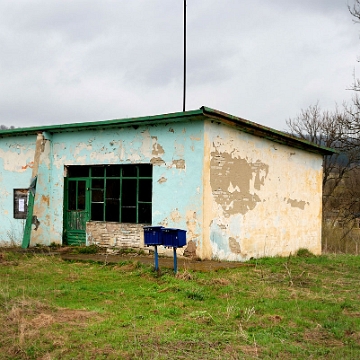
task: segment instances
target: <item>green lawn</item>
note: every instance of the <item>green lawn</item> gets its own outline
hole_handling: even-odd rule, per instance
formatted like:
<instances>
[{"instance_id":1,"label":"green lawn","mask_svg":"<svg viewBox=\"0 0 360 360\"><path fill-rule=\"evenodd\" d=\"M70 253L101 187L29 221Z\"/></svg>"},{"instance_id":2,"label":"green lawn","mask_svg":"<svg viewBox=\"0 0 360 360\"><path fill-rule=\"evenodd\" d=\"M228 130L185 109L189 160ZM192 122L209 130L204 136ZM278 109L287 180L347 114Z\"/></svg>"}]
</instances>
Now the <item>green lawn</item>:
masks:
<instances>
[{"instance_id":1,"label":"green lawn","mask_svg":"<svg viewBox=\"0 0 360 360\"><path fill-rule=\"evenodd\" d=\"M114 265L62 261L59 257L40 255L26 255L0 249L0 359L257 359L360 359L360 257L345 255L314 257L304 252L302 256L253 260L250 266L205 273L182 271L175 277L171 270L162 269L162 274L155 273L152 268L136 262L125 262Z\"/></svg>"}]
</instances>

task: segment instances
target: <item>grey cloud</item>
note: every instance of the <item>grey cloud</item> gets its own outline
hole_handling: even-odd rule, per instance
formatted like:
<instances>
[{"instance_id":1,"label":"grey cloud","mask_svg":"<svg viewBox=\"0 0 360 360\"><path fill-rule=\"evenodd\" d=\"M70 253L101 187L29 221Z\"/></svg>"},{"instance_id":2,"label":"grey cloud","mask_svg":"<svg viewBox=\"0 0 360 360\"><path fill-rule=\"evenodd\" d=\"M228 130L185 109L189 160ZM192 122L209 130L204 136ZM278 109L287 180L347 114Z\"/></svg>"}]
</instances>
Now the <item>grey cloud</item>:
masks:
<instances>
[{"instance_id":1,"label":"grey cloud","mask_svg":"<svg viewBox=\"0 0 360 360\"><path fill-rule=\"evenodd\" d=\"M3 123L9 121L16 126L41 123L81 121L179 111L181 107L183 59L183 44L182 1L156 0L105 0L100 2L93 0L20 0L14 1L0 0L0 44L2 55L0 59L0 115ZM298 112L300 107L311 98L322 103L341 102L349 94L344 90L351 81L351 74L356 62L359 29L352 24L345 2L336 0L309 1L257 0L246 2L235 0L188 0L188 52L187 57L188 109L206 105L271 126L282 128L285 119Z\"/></svg>"}]
</instances>

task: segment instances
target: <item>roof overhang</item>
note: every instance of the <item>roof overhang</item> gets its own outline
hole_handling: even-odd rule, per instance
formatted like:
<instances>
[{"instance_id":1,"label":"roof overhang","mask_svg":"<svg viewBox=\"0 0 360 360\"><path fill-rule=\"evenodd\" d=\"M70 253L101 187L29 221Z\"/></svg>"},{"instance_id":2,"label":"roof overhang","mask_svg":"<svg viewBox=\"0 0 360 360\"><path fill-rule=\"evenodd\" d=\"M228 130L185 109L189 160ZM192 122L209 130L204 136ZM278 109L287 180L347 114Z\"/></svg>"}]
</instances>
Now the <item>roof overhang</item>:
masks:
<instances>
[{"instance_id":1,"label":"roof overhang","mask_svg":"<svg viewBox=\"0 0 360 360\"><path fill-rule=\"evenodd\" d=\"M290 135L285 133L253 122L245 119L203 106L197 110L159 115L142 117L119 119L78 123L73 123L58 125L50 125L22 128L9 129L0 131L0 138L16 136L36 135L40 132L45 132L50 134L81 131L88 130L99 130L113 128L146 125L166 124L175 122L204 120L208 119L234 127L241 131L279 143L288 146L323 155L331 155L338 152L333 149L317 145L313 143Z\"/></svg>"}]
</instances>

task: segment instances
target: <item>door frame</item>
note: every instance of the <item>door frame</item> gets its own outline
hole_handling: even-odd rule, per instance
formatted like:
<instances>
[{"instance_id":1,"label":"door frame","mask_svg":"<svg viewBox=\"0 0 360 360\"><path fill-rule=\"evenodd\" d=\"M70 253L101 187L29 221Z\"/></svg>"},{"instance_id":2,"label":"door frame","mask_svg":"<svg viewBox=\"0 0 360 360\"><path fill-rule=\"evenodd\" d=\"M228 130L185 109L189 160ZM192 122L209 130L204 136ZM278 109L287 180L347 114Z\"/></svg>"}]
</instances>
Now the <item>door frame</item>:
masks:
<instances>
[{"instance_id":1,"label":"door frame","mask_svg":"<svg viewBox=\"0 0 360 360\"><path fill-rule=\"evenodd\" d=\"M90 219L90 179L87 177L78 177L70 178L66 177L64 178L63 217L63 242L68 245L86 245L86 224ZM84 223L84 229L75 229L73 230L68 228L69 216L70 212L68 208L69 206L69 182L78 182L83 180L85 183L85 197L84 199L85 203L85 207L83 211L81 211L85 216ZM78 206L78 198L76 198L76 209ZM80 213L80 210L77 209L73 211L77 211ZM76 186L76 193L78 190L78 186Z\"/></svg>"}]
</instances>

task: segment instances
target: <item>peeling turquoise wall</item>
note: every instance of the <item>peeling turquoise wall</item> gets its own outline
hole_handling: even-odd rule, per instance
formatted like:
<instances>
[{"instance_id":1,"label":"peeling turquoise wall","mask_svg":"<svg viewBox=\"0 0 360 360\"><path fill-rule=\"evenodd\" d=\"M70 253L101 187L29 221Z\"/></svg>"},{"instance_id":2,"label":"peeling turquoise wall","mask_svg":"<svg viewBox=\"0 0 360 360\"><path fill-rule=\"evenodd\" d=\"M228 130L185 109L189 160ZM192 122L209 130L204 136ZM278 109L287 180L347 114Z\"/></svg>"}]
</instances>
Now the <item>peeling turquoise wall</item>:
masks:
<instances>
[{"instance_id":1,"label":"peeling turquoise wall","mask_svg":"<svg viewBox=\"0 0 360 360\"><path fill-rule=\"evenodd\" d=\"M153 225L162 225L184 229L188 231L188 240L196 240L201 237L202 202L203 142L203 122L189 122L183 123L170 123L166 125L130 127L92 131L88 130L77 132L55 133L49 139L44 141L44 150L41 155L39 167L37 189L34 212L40 222L39 228L36 232L32 231L31 244L49 244L53 242L62 243L63 219L64 165L122 164L153 163ZM4 213L5 209L12 209L12 191L15 178L20 187L27 187L31 174L31 169L20 180L17 173L13 168L4 172L3 181L9 184L6 190L10 194L6 200L1 202L1 222L10 220L11 216ZM32 148L27 160L22 159L21 164L32 161L33 157L36 137L27 140L28 145ZM22 144L24 139L14 136L13 140ZM0 160L0 164L8 156L5 152ZM8 228L13 228L14 220Z\"/></svg>"},{"instance_id":2,"label":"peeling turquoise wall","mask_svg":"<svg viewBox=\"0 0 360 360\"><path fill-rule=\"evenodd\" d=\"M19 136L17 137L0 139L0 244L10 245L11 243L21 244L25 222L23 219L14 219L13 214L13 191L18 188L21 189L29 187L32 171L32 163L34 156L35 144L36 136Z\"/></svg>"}]
</instances>

